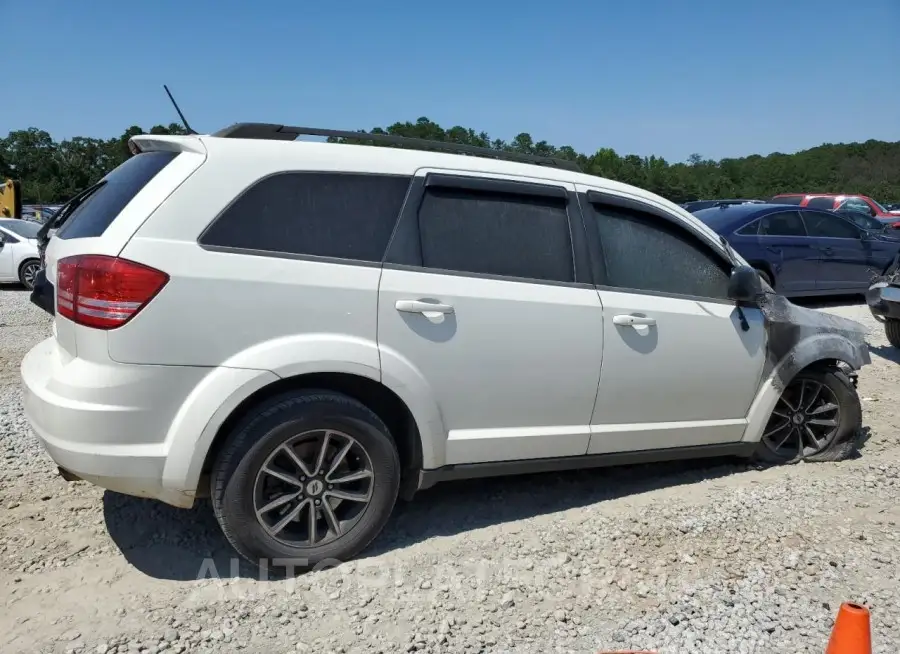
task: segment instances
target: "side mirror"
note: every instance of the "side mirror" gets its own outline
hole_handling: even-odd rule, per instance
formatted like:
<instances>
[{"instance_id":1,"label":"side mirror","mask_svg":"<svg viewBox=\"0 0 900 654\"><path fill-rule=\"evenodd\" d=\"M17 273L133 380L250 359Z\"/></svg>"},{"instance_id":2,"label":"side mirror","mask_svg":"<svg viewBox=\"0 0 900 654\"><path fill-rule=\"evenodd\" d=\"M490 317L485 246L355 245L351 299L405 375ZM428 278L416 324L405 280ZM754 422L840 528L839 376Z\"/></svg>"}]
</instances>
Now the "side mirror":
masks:
<instances>
[{"instance_id":1,"label":"side mirror","mask_svg":"<svg viewBox=\"0 0 900 654\"><path fill-rule=\"evenodd\" d=\"M749 266L737 266L732 271L729 282L728 291L728 298L738 302L756 302L764 292L761 279L757 270Z\"/></svg>"}]
</instances>

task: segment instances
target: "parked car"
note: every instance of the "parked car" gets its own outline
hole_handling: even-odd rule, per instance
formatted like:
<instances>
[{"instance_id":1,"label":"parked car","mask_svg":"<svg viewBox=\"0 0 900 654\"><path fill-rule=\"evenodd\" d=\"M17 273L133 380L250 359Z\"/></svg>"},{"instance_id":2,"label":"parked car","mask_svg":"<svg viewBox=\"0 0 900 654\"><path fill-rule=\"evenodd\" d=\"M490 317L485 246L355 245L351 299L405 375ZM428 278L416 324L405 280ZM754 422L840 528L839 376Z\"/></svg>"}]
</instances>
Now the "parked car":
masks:
<instances>
[{"instance_id":1,"label":"parked car","mask_svg":"<svg viewBox=\"0 0 900 654\"><path fill-rule=\"evenodd\" d=\"M247 559L303 568L355 556L381 532L397 499L444 480L706 456L740 455L768 462L840 460L854 451L862 418L852 372L871 361L861 324L796 306L765 288L760 277L715 232L674 204L647 191L579 172L571 162L399 137L242 123L209 136L137 135L129 141L134 155L106 177L89 200L74 208L47 245L45 277L34 293L55 296L53 336L32 348L21 364L24 412L66 480L80 478L116 491L190 508L198 496L211 495L215 515L234 548ZM290 140L303 133L380 141L403 147L379 147Z\"/></svg>"},{"instance_id":2,"label":"parked car","mask_svg":"<svg viewBox=\"0 0 900 654\"><path fill-rule=\"evenodd\" d=\"M884 206L890 214L900 216L900 203L894 203L890 204Z\"/></svg>"},{"instance_id":3,"label":"parked car","mask_svg":"<svg viewBox=\"0 0 900 654\"><path fill-rule=\"evenodd\" d=\"M874 318L884 324L886 337L892 346L900 348L900 252L878 278L874 280L866 295L866 301Z\"/></svg>"},{"instance_id":4,"label":"parked car","mask_svg":"<svg viewBox=\"0 0 900 654\"><path fill-rule=\"evenodd\" d=\"M779 194L770 199L770 203L777 204L791 204L814 209L820 209L836 211L859 211L869 215L896 228L900 226L900 220L872 198L861 195L835 194Z\"/></svg>"},{"instance_id":5,"label":"parked car","mask_svg":"<svg viewBox=\"0 0 900 654\"><path fill-rule=\"evenodd\" d=\"M12 218L0 218L0 282L19 282L31 290L39 265L39 259L37 239L37 233L41 225L31 221Z\"/></svg>"},{"instance_id":6,"label":"parked car","mask_svg":"<svg viewBox=\"0 0 900 654\"><path fill-rule=\"evenodd\" d=\"M900 249L899 241L878 231L862 229L854 222L837 213L787 205L742 205L703 210L695 215L727 240L760 274L777 292L789 297L865 293L873 278L880 273Z\"/></svg>"},{"instance_id":7,"label":"parked car","mask_svg":"<svg viewBox=\"0 0 900 654\"><path fill-rule=\"evenodd\" d=\"M893 229L890 225L875 218L866 213L853 210L839 210L834 212L852 222L862 229L878 235L883 240L895 241L900 243L900 231Z\"/></svg>"},{"instance_id":8,"label":"parked car","mask_svg":"<svg viewBox=\"0 0 900 654\"><path fill-rule=\"evenodd\" d=\"M722 200L704 200L690 201L683 204L681 206L690 212L693 213L700 210L717 206L722 206L735 204L756 203L763 203L763 200L749 199L724 199Z\"/></svg>"}]
</instances>

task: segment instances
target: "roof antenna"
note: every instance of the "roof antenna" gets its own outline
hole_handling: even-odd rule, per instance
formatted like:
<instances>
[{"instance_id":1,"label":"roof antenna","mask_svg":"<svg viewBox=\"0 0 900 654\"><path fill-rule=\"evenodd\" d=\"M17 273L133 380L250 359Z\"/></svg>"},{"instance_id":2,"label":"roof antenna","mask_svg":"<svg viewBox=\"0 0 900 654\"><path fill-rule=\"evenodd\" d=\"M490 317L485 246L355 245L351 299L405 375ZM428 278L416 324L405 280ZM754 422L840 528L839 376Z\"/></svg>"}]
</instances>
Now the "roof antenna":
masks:
<instances>
[{"instance_id":1,"label":"roof antenna","mask_svg":"<svg viewBox=\"0 0 900 654\"><path fill-rule=\"evenodd\" d=\"M188 134L193 135L199 134L191 128L184 115L177 104L173 96L166 84L162 85L180 118Z\"/></svg>"}]
</instances>

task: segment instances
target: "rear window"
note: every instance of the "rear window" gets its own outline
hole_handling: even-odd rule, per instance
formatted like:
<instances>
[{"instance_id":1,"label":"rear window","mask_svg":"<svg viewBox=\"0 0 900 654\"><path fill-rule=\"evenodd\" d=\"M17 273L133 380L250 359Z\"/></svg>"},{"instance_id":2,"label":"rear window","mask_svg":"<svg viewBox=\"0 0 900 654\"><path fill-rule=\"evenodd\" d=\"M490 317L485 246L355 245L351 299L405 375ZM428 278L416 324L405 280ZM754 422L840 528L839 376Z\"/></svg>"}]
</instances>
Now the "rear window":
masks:
<instances>
[{"instance_id":1,"label":"rear window","mask_svg":"<svg viewBox=\"0 0 900 654\"><path fill-rule=\"evenodd\" d=\"M133 156L107 175L102 185L71 213L55 236L64 239L94 237L101 236L122 210L138 193L151 180L177 156L177 152L146 152Z\"/></svg>"}]
</instances>

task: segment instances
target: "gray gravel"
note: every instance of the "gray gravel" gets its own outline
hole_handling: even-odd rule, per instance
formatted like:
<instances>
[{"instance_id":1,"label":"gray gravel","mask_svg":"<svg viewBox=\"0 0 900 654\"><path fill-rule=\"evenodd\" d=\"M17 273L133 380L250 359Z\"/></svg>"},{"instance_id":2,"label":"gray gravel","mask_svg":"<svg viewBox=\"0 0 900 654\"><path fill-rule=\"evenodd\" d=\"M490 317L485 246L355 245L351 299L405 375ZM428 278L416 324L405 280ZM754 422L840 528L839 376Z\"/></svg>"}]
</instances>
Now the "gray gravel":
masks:
<instances>
[{"instance_id":1,"label":"gray gravel","mask_svg":"<svg viewBox=\"0 0 900 654\"><path fill-rule=\"evenodd\" d=\"M0 614L0 652L521 652L594 652L600 649L648 648L668 653L822 652L840 601L863 602L872 608L875 652L894 652L900 639L900 477L897 401L900 391L899 357L863 305L825 308L870 324L874 363L861 374L860 387L870 437L857 460L836 464L805 464L761 471L733 461L659 465L442 485L399 507L384 536L358 561L289 580L262 579L234 560L205 504L188 512L61 481L29 431L21 412L17 373L20 356L49 332L49 323L20 290L0 287L0 580L5 608Z\"/></svg>"}]
</instances>

